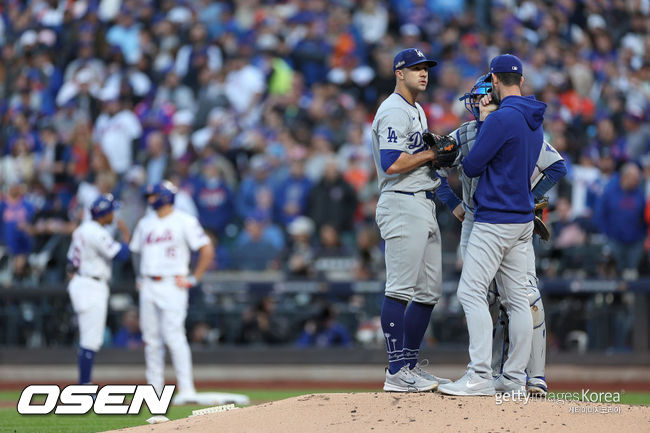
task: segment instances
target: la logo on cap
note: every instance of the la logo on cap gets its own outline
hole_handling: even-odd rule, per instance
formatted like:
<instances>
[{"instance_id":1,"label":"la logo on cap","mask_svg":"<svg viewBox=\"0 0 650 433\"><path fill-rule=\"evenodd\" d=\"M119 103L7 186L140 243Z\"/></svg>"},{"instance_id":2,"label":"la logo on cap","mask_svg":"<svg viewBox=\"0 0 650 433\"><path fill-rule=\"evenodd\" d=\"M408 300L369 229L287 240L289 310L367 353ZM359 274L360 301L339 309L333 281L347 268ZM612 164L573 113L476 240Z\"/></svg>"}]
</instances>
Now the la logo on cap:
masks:
<instances>
[{"instance_id":1,"label":"la logo on cap","mask_svg":"<svg viewBox=\"0 0 650 433\"><path fill-rule=\"evenodd\" d=\"M518 67L516 66L512 66L512 70L514 70L514 71L518 70Z\"/></svg>"},{"instance_id":2,"label":"la logo on cap","mask_svg":"<svg viewBox=\"0 0 650 433\"><path fill-rule=\"evenodd\" d=\"M418 49L415 49L415 53L420 57L425 57L423 53Z\"/></svg>"}]
</instances>

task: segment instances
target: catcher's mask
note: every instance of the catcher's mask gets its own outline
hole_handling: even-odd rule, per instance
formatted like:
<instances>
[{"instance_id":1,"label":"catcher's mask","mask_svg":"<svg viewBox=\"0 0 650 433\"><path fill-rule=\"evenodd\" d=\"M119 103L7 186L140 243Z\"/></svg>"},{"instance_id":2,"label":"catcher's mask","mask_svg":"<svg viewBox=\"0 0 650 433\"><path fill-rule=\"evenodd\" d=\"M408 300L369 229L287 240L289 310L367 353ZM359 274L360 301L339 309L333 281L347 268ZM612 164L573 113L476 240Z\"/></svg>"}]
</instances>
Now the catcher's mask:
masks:
<instances>
[{"instance_id":1,"label":"catcher's mask","mask_svg":"<svg viewBox=\"0 0 650 433\"><path fill-rule=\"evenodd\" d=\"M492 91L492 83L483 81L491 74L486 74L479 77L470 91L464 94L459 100L464 101L465 107L478 121L480 114L478 102L481 96L488 94Z\"/></svg>"}]
</instances>

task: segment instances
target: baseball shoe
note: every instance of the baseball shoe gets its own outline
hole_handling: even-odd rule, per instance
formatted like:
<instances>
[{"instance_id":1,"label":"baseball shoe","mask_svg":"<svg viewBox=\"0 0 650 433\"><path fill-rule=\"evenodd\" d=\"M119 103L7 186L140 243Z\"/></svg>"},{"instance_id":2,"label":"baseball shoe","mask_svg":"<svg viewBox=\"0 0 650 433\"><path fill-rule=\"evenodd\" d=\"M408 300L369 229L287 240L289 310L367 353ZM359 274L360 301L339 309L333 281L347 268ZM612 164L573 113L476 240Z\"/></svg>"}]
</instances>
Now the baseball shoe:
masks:
<instances>
[{"instance_id":1,"label":"baseball shoe","mask_svg":"<svg viewBox=\"0 0 650 433\"><path fill-rule=\"evenodd\" d=\"M491 396L495 394L495 390L492 379L485 379L473 372L467 371L463 377L456 381L448 384L441 385L437 388L440 393L452 395L465 396L478 395Z\"/></svg>"},{"instance_id":2,"label":"baseball shoe","mask_svg":"<svg viewBox=\"0 0 650 433\"><path fill-rule=\"evenodd\" d=\"M179 393L174 396L172 401L172 405L176 405L199 404L199 395L195 392L182 392L184 393Z\"/></svg>"},{"instance_id":3,"label":"baseball shoe","mask_svg":"<svg viewBox=\"0 0 650 433\"><path fill-rule=\"evenodd\" d=\"M383 389L384 391L393 392L423 392L435 390L438 385L438 381L431 381L413 373L409 368L408 365L404 365L399 371L392 375L386 367L386 377Z\"/></svg>"},{"instance_id":4,"label":"baseball shoe","mask_svg":"<svg viewBox=\"0 0 650 433\"><path fill-rule=\"evenodd\" d=\"M548 391L548 387L544 377L533 377L528 379L527 384L527 389L529 394L539 396L545 397Z\"/></svg>"},{"instance_id":5,"label":"baseball shoe","mask_svg":"<svg viewBox=\"0 0 650 433\"><path fill-rule=\"evenodd\" d=\"M424 360L420 362L417 362L414 368L410 369L412 373L421 377L427 380L432 381L438 382L439 385L447 384L452 382L450 379L442 378L436 376L428 372L422 368L429 365L428 360Z\"/></svg>"},{"instance_id":6,"label":"baseball shoe","mask_svg":"<svg viewBox=\"0 0 650 433\"><path fill-rule=\"evenodd\" d=\"M515 396L519 396L524 397L526 394L526 389L524 385L517 383L504 375L502 375L493 380L494 388L496 393L509 394Z\"/></svg>"}]
</instances>

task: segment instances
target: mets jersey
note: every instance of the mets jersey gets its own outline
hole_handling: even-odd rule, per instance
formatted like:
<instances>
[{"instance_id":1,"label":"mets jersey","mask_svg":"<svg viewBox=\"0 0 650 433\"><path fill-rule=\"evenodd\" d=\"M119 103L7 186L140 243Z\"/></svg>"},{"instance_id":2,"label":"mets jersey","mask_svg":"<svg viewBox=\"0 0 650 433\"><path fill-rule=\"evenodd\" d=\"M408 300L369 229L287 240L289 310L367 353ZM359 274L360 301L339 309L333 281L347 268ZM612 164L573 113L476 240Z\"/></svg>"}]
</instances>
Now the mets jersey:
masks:
<instances>
[{"instance_id":1,"label":"mets jersey","mask_svg":"<svg viewBox=\"0 0 650 433\"><path fill-rule=\"evenodd\" d=\"M422 137L423 133L428 131L427 119L421 106L417 103L411 105L399 93L393 93L380 105L372 125L373 156L377 171L380 192L391 191L416 192L426 190L433 190L439 186L441 180L432 178L430 174L430 167L426 164L406 173L389 175L382 168L380 150L395 150L411 154L426 150Z\"/></svg>"},{"instance_id":2,"label":"mets jersey","mask_svg":"<svg viewBox=\"0 0 650 433\"><path fill-rule=\"evenodd\" d=\"M121 244L114 239L106 228L94 220L89 220L82 223L72 234L72 241L68 252L67 257L74 267L77 274L81 276L96 278L102 280L108 281L111 276L111 261L118 254L121 249Z\"/></svg>"},{"instance_id":3,"label":"mets jersey","mask_svg":"<svg viewBox=\"0 0 650 433\"><path fill-rule=\"evenodd\" d=\"M135 229L129 247L132 252L140 254L140 275L145 276L185 276L189 274L190 253L199 249L209 243L209 239L196 218L174 208L172 213L162 218L155 214L150 215L140 220Z\"/></svg>"}]
</instances>

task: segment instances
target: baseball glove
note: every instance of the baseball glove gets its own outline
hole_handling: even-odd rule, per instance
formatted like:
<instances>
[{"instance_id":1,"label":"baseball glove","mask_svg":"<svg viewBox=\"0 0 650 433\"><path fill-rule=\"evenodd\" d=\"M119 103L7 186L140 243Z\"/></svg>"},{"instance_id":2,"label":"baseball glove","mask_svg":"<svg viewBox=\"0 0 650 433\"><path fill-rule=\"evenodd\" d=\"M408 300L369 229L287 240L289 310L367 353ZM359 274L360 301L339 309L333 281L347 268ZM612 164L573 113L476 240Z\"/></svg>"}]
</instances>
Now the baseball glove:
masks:
<instances>
[{"instance_id":1,"label":"baseball glove","mask_svg":"<svg viewBox=\"0 0 650 433\"><path fill-rule=\"evenodd\" d=\"M550 239L550 232L548 228L540 217L536 216L534 218L534 233L538 235L539 235L542 240L547 241Z\"/></svg>"},{"instance_id":2,"label":"baseball glove","mask_svg":"<svg viewBox=\"0 0 650 433\"><path fill-rule=\"evenodd\" d=\"M543 214L543 210L549 205L548 197L544 197L535 200L534 217L534 233L540 236L541 240L548 241L551 235L550 231L544 222L542 218Z\"/></svg>"},{"instance_id":3,"label":"baseball glove","mask_svg":"<svg viewBox=\"0 0 650 433\"><path fill-rule=\"evenodd\" d=\"M425 144L436 152L437 158L433 166L435 168L451 167L455 161L459 151L459 147L455 139L446 135L438 136L427 132L423 134L423 139Z\"/></svg>"}]
</instances>

